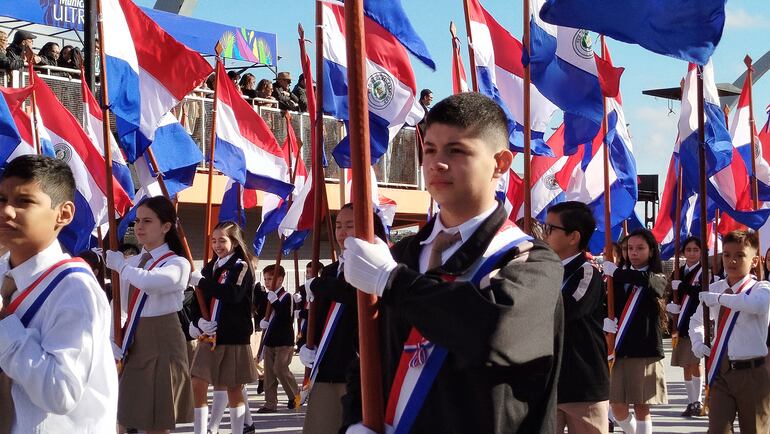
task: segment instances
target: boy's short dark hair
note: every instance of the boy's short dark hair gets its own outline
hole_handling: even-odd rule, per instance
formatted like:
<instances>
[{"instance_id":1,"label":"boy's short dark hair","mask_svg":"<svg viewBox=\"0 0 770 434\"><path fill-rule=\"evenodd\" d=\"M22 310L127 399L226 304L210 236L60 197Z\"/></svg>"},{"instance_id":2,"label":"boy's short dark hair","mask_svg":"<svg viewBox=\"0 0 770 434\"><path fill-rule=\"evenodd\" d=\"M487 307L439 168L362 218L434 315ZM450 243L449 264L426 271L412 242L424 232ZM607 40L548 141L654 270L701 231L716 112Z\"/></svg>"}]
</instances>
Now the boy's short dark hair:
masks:
<instances>
[{"instance_id":1,"label":"boy's short dark hair","mask_svg":"<svg viewBox=\"0 0 770 434\"><path fill-rule=\"evenodd\" d=\"M0 176L0 182L11 177L15 177L25 181L38 183L41 190L51 198L51 204L52 208L68 201L74 202L75 180L71 170L65 162L56 158L33 154L20 156L9 162Z\"/></svg>"},{"instance_id":2,"label":"boy's short dark hair","mask_svg":"<svg viewBox=\"0 0 770 434\"><path fill-rule=\"evenodd\" d=\"M725 236L722 241L723 245L729 243L734 243L745 247L749 247L753 248L757 253L759 249L759 240L758 235L756 231L736 230L732 231Z\"/></svg>"},{"instance_id":3,"label":"boy's short dark hair","mask_svg":"<svg viewBox=\"0 0 770 434\"><path fill-rule=\"evenodd\" d=\"M579 249L584 250L587 248L589 241L596 229L596 223L591 210L587 205L581 202L573 201L565 201L549 207L547 213L558 214L567 234L578 230L581 236L579 245Z\"/></svg>"},{"instance_id":4,"label":"boy's short dark hair","mask_svg":"<svg viewBox=\"0 0 770 434\"><path fill-rule=\"evenodd\" d=\"M274 275L274 277L276 273L274 272L276 268L276 264L272 264L267 266L263 269L263 274L265 274L269 273ZM277 276L280 277L284 278L285 276L285 270L283 266L279 265L278 264L277 270L278 268Z\"/></svg>"},{"instance_id":5,"label":"boy's short dark hair","mask_svg":"<svg viewBox=\"0 0 770 434\"><path fill-rule=\"evenodd\" d=\"M509 135L507 118L500 106L491 99L477 92L466 92L447 97L436 104L428 113L426 123L426 131L435 123L450 125L464 129L482 138L496 150L507 149Z\"/></svg>"},{"instance_id":6,"label":"boy's short dark hair","mask_svg":"<svg viewBox=\"0 0 770 434\"><path fill-rule=\"evenodd\" d=\"M318 271L319 270L323 268L323 264L319 261L316 261ZM310 268L314 265L313 261L309 261L306 265L306 268Z\"/></svg>"}]
</instances>

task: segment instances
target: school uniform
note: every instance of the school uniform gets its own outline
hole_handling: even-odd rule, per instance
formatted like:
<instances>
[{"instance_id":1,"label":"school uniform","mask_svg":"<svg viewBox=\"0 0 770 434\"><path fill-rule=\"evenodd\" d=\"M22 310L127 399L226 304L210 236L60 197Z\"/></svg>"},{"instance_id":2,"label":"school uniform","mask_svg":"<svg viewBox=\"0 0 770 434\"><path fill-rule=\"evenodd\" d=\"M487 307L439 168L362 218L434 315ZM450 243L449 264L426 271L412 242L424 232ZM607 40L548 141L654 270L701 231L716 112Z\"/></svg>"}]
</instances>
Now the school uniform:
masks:
<instances>
[{"instance_id":1,"label":"school uniform","mask_svg":"<svg viewBox=\"0 0 770 434\"><path fill-rule=\"evenodd\" d=\"M674 318L677 323L678 339L677 345L672 351L671 362L671 366L685 367L700 363L700 359L695 356L692 352L692 347L689 335L689 329L690 319L695 312L698 306L698 299L701 288L700 278L701 276L701 264L699 263L689 268L685 265L680 268L680 274L681 282L678 288L680 311L679 315Z\"/></svg>"},{"instance_id":2,"label":"school uniform","mask_svg":"<svg viewBox=\"0 0 770 434\"><path fill-rule=\"evenodd\" d=\"M315 365L311 371L311 388L303 428L303 434L337 433L342 425L342 399L346 393L346 375L352 364L357 362L357 309L354 288L346 283L339 263L335 262L322 269L319 277L313 280L311 289L314 296L315 321L314 332L316 347L316 358Z\"/></svg>"},{"instance_id":3,"label":"school uniform","mask_svg":"<svg viewBox=\"0 0 770 434\"><path fill-rule=\"evenodd\" d=\"M212 320L217 322L216 335L212 337L215 341L215 345L206 340L199 343L192 363L191 376L199 378L214 386L223 387L234 387L256 381L257 375L250 344L250 338L254 330L251 315L251 293L253 289L253 273L240 254L235 253L226 257L210 261L201 271L203 277L197 284L202 292ZM192 312L192 319L195 326L202 317L199 306L195 303Z\"/></svg>"},{"instance_id":4,"label":"school uniform","mask_svg":"<svg viewBox=\"0 0 770 434\"><path fill-rule=\"evenodd\" d=\"M664 357L658 300L663 296L667 282L665 275L649 272L646 266L639 270L631 267L625 269L618 269L613 273L614 308L619 317L615 348L615 361L611 374L610 402L626 404L667 404L664 367L661 361ZM628 312L625 320L623 312Z\"/></svg>"},{"instance_id":5,"label":"school uniform","mask_svg":"<svg viewBox=\"0 0 770 434\"><path fill-rule=\"evenodd\" d=\"M751 276L747 276L731 286L724 280L711 284L709 288L710 292L719 294L719 305L708 310L716 325L706 370L710 387L709 404L709 433L730 433L737 413L741 434L770 433L770 375L764 365L768 351L766 345L770 308L770 282L755 282ZM704 337L702 304L699 305L690 322L690 334L694 346L703 343Z\"/></svg>"},{"instance_id":6,"label":"school uniform","mask_svg":"<svg viewBox=\"0 0 770 434\"><path fill-rule=\"evenodd\" d=\"M0 261L0 275L10 275L17 288L10 299L10 307L17 303L18 307L13 314L0 321L0 368L12 383L11 392L15 409L14 416L0 415L0 425L12 423L12 433L98 433L115 431L118 381L110 343L110 310L102 291L87 264L79 261L60 265L53 270L54 265L71 258L62 249L58 241L54 241L51 245L31 258L9 270L8 253ZM48 297L37 297L36 289L53 288ZM36 313L29 306L34 299L43 301ZM25 288L36 288L25 298L21 298ZM63 276L60 281L49 286L56 276ZM24 313L32 315L30 320Z\"/></svg>"},{"instance_id":7,"label":"school uniform","mask_svg":"<svg viewBox=\"0 0 770 434\"><path fill-rule=\"evenodd\" d=\"M583 251L576 255L563 260L564 272L562 291L565 319L563 356L558 386L557 425L555 432L562 433L567 426L569 433L606 433L608 428L609 373L606 361L607 347L601 321L606 315L606 302L601 272L588 261Z\"/></svg>"},{"instance_id":8,"label":"school uniform","mask_svg":"<svg viewBox=\"0 0 770 434\"><path fill-rule=\"evenodd\" d=\"M294 311L297 324L297 335L296 346L297 352L305 343L306 345L309 314L309 303L307 300L307 292L304 284L299 286L296 291L300 298L300 302L295 302Z\"/></svg>"},{"instance_id":9,"label":"school uniform","mask_svg":"<svg viewBox=\"0 0 770 434\"><path fill-rule=\"evenodd\" d=\"M268 320L269 325L263 336L263 344L265 379L265 408L272 410L277 410L278 403L277 392L277 386L280 381L290 402L298 396L299 388L294 377L289 368L294 351L293 304L292 296L283 287L276 291L278 298L271 303L272 311Z\"/></svg>"},{"instance_id":10,"label":"school uniform","mask_svg":"<svg viewBox=\"0 0 770 434\"><path fill-rule=\"evenodd\" d=\"M186 259L173 253L165 243L149 252L145 249L138 255L128 258L120 274L121 308L126 318L136 317L135 311L128 312L130 298L142 294L147 296L139 316L135 330L126 350L123 370L120 380L120 390L118 404L118 422L123 426L130 426L144 431L157 430L173 430L177 423L193 422L193 401L186 341L180 326L177 312L183 308L184 292L189 280L190 264ZM134 324L129 321L128 329Z\"/></svg>"},{"instance_id":11,"label":"school uniform","mask_svg":"<svg viewBox=\"0 0 770 434\"><path fill-rule=\"evenodd\" d=\"M445 228L437 216L415 235L398 242L392 250L397 266L390 275L379 304L380 345L384 399L387 404L386 423L414 433L554 433L557 379L562 347L563 307L559 297L563 269L557 257L545 244L527 237L508 220L504 206L498 205L455 228ZM420 405L408 404L409 410L400 411L409 396L409 383L399 372L421 376L435 374ZM352 376L344 403L346 425L361 422L360 381ZM438 267L430 267L432 252L442 233L459 234L459 240L441 253ZM490 267L481 272L477 268L483 264ZM494 251L501 255L487 255Z\"/></svg>"}]
</instances>

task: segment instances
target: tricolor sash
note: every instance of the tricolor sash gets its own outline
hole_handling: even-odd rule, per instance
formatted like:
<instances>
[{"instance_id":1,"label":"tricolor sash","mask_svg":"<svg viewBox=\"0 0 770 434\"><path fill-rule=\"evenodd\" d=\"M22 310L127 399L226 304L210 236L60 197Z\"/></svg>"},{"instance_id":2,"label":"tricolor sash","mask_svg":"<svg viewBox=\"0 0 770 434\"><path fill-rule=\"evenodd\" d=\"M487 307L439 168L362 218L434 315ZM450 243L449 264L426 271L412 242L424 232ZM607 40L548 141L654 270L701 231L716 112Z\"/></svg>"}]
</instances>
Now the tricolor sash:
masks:
<instances>
[{"instance_id":1,"label":"tricolor sash","mask_svg":"<svg viewBox=\"0 0 770 434\"><path fill-rule=\"evenodd\" d=\"M422 336L418 330L413 327L406 341L392 385L386 411L386 433L400 434L409 432L416 419L448 353L448 349L432 343ZM514 248L524 241L532 239L510 221L506 221L497 233L483 255L471 269L462 277L444 276L444 281L468 281L479 287L488 285L488 281L496 270L501 259Z\"/></svg>"},{"instance_id":2,"label":"tricolor sash","mask_svg":"<svg viewBox=\"0 0 770 434\"><path fill-rule=\"evenodd\" d=\"M639 286L635 286L631 288L631 293L628 298L625 305L618 322L618 329L616 334L615 347L616 352L624 342L625 335L638 309L641 300L641 296L645 288Z\"/></svg>"},{"instance_id":3,"label":"tricolor sash","mask_svg":"<svg viewBox=\"0 0 770 434\"><path fill-rule=\"evenodd\" d=\"M692 299L689 295L685 293L683 297L681 302L680 313L677 320L677 330L681 329L684 323L686 316L685 312L687 311L689 304L692 300ZM690 285L693 286L697 283L701 275L702 267L700 267L690 280Z\"/></svg>"},{"instance_id":4,"label":"tricolor sash","mask_svg":"<svg viewBox=\"0 0 770 434\"><path fill-rule=\"evenodd\" d=\"M273 320L275 316L275 311L273 310L268 320L268 327L263 331L258 352L258 358L257 362L264 360L264 350L266 338L268 337L270 331L273 324ZM281 288L278 295L278 301L283 302L284 298L289 294L285 289Z\"/></svg>"},{"instance_id":5,"label":"tricolor sash","mask_svg":"<svg viewBox=\"0 0 770 434\"><path fill-rule=\"evenodd\" d=\"M709 357L706 362L707 381L710 386L719 371L722 357L725 355L728 348L728 343L734 327L740 312L724 307L725 310L721 317L718 317L719 323L717 327L716 335ZM757 281L749 277L738 289L734 294L740 294L745 288L746 294L750 293Z\"/></svg>"},{"instance_id":6,"label":"tricolor sash","mask_svg":"<svg viewBox=\"0 0 770 434\"><path fill-rule=\"evenodd\" d=\"M70 258L59 261L50 267L44 272L15 298L5 309L9 314L13 314L17 316L25 328L28 327L33 318L60 282L67 276L74 273L86 273L93 275L91 270L87 263L80 258Z\"/></svg>"},{"instance_id":7,"label":"tricolor sash","mask_svg":"<svg viewBox=\"0 0 770 434\"><path fill-rule=\"evenodd\" d=\"M136 287L136 291L131 291L129 286L129 293L128 318L126 323L123 328L123 341L121 346L123 355L122 361L124 362L128 354L128 350L133 341L142 311L147 300L148 296L144 291ZM157 266L165 264L165 260L176 254L172 251L169 251L151 264L147 271L151 270Z\"/></svg>"},{"instance_id":8,"label":"tricolor sash","mask_svg":"<svg viewBox=\"0 0 770 434\"><path fill-rule=\"evenodd\" d=\"M332 337L342 315L344 308L342 304L336 302L332 302L325 323L321 338L317 347L316 358L311 371L308 389L312 388L322 359L331 341Z\"/></svg>"}]
</instances>

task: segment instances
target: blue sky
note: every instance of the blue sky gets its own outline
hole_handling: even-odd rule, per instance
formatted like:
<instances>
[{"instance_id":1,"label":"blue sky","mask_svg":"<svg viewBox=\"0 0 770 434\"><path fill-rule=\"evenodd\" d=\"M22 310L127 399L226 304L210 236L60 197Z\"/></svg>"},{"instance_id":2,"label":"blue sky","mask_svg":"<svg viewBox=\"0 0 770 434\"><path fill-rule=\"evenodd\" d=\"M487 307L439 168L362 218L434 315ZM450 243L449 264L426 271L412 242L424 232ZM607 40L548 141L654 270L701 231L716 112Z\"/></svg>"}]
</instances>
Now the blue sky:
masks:
<instances>
[{"instance_id":1,"label":"blue sky","mask_svg":"<svg viewBox=\"0 0 770 434\"><path fill-rule=\"evenodd\" d=\"M629 123L639 174L660 174L661 187L676 135L676 128L679 112L679 102L674 102L671 114L668 102L640 94L645 89L677 86L687 69L685 62L651 53L641 48L608 39L608 43L615 65L626 67L621 84L626 119ZM309 36L314 37L314 2L310 0L199 0L193 17L278 34L279 69L290 71L296 76L300 74L297 22L302 23ZM451 93L451 42L448 29L450 20L456 21L461 41L466 42L462 0L402 0L409 17L426 43L437 65L437 70L433 72L412 58L419 88L431 88L435 98L440 99ZM745 69L743 58L747 53L756 60L770 49L770 3L766 0L730 0L727 5L727 21L722 40L713 57L717 82L733 82ZM485 8L519 40L522 34L522 7L520 1L481 0ZM770 73L756 83L754 90L754 108L758 126L762 126L766 121L765 107L770 103ZM135 0L138 5L152 7L156 0ZM470 71L467 50L464 45L463 54L466 71ZM254 71L258 78L268 77L268 71ZM520 156L513 165L520 169ZM554 119L553 127L557 126L559 119Z\"/></svg>"}]
</instances>

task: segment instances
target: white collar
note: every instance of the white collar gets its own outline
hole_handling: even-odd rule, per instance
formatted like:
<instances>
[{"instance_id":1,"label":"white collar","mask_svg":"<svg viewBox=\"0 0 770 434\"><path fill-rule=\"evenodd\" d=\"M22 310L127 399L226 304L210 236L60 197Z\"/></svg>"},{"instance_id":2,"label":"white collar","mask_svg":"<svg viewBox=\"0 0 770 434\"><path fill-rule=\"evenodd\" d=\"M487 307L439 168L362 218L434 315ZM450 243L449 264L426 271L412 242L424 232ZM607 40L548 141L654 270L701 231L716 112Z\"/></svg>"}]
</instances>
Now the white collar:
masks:
<instances>
[{"instance_id":1,"label":"white collar","mask_svg":"<svg viewBox=\"0 0 770 434\"><path fill-rule=\"evenodd\" d=\"M149 252L152 258L153 260L157 260L170 251L170 247L169 249L167 242L163 244L150 251ZM148 252L143 246L142 253L143 254Z\"/></svg>"},{"instance_id":2,"label":"white collar","mask_svg":"<svg viewBox=\"0 0 770 434\"><path fill-rule=\"evenodd\" d=\"M230 254L223 258L219 258L216 262L215 265L217 268L222 266L230 260L234 253L230 253Z\"/></svg>"},{"instance_id":3,"label":"white collar","mask_svg":"<svg viewBox=\"0 0 770 434\"><path fill-rule=\"evenodd\" d=\"M633 266L629 267L633 270L638 271L647 271L649 269L649 265L647 265L637 269L637 268Z\"/></svg>"},{"instance_id":4,"label":"white collar","mask_svg":"<svg viewBox=\"0 0 770 434\"><path fill-rule=\"evenodd\" d=\"M22 290L28 287L43 272L61 260L71 257L63 251L59 242L55 239L50 245L21 264L9 270L9 272L14 280L18 289ZM5 266L10 267L9 261Z\"/></svg>"},{"instance_id":5,"label":"white collar","mask_svg":"<svg viewBox=\"0 0 770 434\"><path fill-rule=\"evenodd\" d=\"M696 267L697 267L698 263L695 264L691 267L690 267L685 263L684 267L685 273L685 274L690 272L691 271Z\"/></svg>"},{"instance_id":6,"label":"white collar","mask_svg":"<svg viewBox=\"0 0 770 434\"><path fill-rule=\"evenodd\" d=\"M561 261L562 265L565 266L568 264L583 253L582 251L576 254Z\"/></svg>"},{"instance_id":7,"label":"white collar","mask_svg":"<svg viewBox=\"0 0 770 434\"><path fill-rule=\"evenodd\" d=\"M438 212L434 220L434 225L431 234L419 245L426 245L432 243L436 236L443 231L452 234L459 232L461 236L461 242L466 242L478 228L497 208L498 204L496 202L495 205L482 213L456 226L448 228L444 225L440 218L441 211Z\"/></svg>"},{"instance_id":8,"label":"white collar","mask_svg":"<svg viewBox=\"0 0 770 434\"><path fill-rule=\"evenodd\" d=\"M724 280L726 286L733 290L734 293L745 283L749 280L753 279L755 277L750 274L749 274L734 284L734 285L730 286L726 278Z\"/></svg>"}]
</instances>

